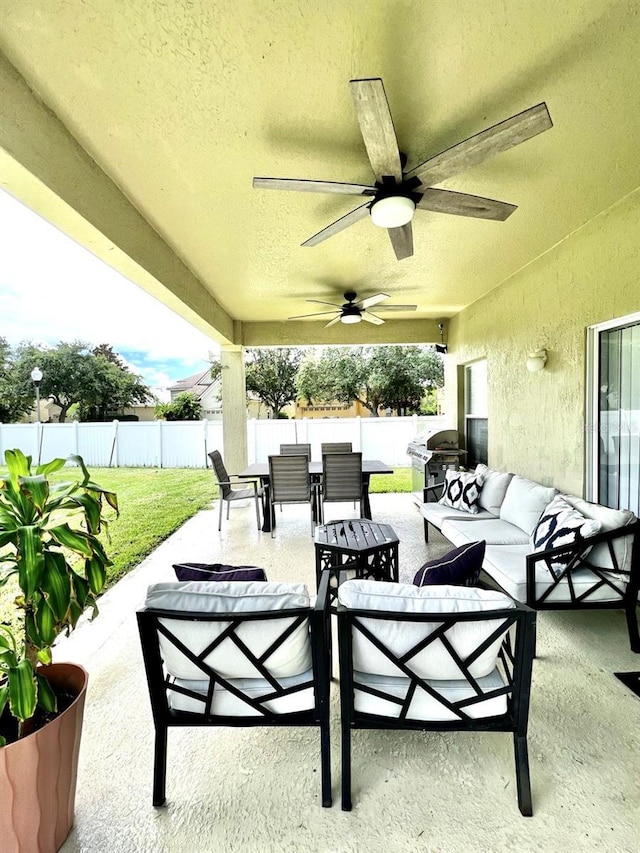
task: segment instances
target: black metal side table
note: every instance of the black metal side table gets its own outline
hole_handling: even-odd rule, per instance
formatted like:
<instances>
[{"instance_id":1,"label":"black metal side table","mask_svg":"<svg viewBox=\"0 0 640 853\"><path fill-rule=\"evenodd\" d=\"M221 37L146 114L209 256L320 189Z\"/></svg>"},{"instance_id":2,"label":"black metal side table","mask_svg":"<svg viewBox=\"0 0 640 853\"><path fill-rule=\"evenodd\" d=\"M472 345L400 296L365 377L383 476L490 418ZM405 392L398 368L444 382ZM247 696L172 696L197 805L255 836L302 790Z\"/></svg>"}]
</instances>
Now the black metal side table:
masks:
<instances>
[{"instance_id":1,"label":"black metal side table","mask_svg":"<svg viewBox=\"0 0 640 853\"><path fill-rule=\"evenodd\" d=\"M356 519L333 522L317 527L314 535L316 578L317 588L323 571L330 571L331 575L336 577L336 583L332 583L334 577L330 577L330 596L333 603L337 593L337 577L340 571L355 570L355 578L364 578L385 581L398 581L398 550L399 540L393 528L389 524L376 523L366 519Z\"/></svg>"}]
</instances>

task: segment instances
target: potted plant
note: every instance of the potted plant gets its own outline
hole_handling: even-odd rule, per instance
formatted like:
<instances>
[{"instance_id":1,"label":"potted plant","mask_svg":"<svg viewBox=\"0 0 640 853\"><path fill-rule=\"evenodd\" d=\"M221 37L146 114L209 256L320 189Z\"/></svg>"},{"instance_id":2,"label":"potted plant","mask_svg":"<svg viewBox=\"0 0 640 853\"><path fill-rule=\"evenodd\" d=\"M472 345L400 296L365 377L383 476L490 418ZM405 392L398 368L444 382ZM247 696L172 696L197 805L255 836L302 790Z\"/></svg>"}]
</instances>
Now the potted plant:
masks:
<instances>
[{"instance_id":1,"label":"potted plant","mask_svg":"<svg viewBox=\"0 0 640 853\"><path fill-rule=\"evenodd\" d=\"M32 470L32 460L19 450L7 450L4 456L9 475L0 479L0 588L14 575L20 589L14 603L21 617L16 624L0 626L0 835L3 852L16 851L46 853L60 849L73 824L76 773L87 676L83 668L73 664L52 664L51 646L61 630L69 633L87 607L97 613L96 598L104 587L107 566L111 564L97 535L105 524L103 512L104 501L118 512L116 495L93 482L81 457L57 458ZM76 464L77 476L61 482L50 482L50 475L62 469L67 460Z\"/></svg>"}]
</instances>

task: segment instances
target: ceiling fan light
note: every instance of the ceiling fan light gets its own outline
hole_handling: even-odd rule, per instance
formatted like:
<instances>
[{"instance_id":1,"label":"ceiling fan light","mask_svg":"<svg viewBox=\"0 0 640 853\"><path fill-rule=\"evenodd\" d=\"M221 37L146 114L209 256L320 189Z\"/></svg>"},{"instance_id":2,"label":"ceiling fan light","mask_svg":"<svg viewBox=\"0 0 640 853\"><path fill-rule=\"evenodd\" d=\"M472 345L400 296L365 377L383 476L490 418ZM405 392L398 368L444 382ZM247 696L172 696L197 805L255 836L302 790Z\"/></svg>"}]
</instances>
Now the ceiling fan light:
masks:
<instances>
[{"instance_id":1,"label":"ceiling fan light","mask_svg":"<svg viewBox=\"0 0 640 853\"><path fill-rule=\"evenodd\" d=\"M371 206L370 213L373 223L379 227L390 228L400 227L408 223L412 220L415 209L415 204L410 198L403 196L388 196L377 201Z\"/></svg>"},{"instance_id":2,"label":"ceiling fan light","mask_svg":"<svg viewBox=\"0 0 640 853\"><path fill-rule=\"evenodd\" d=\"M348 324L356 324L361 322L361 317L359 313L343 313L340 319L341 323Z\"/></svg>"}]
</instances>

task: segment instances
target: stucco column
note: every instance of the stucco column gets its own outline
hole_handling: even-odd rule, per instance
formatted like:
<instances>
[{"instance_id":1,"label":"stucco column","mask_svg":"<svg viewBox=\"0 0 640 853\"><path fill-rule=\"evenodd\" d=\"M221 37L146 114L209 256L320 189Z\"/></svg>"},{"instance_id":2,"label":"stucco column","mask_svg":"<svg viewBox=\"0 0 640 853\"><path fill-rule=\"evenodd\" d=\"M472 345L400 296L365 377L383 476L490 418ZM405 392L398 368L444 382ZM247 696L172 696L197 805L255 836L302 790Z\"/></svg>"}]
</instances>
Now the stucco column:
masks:
<instances>
[{"instance_id":1,"label":"stucco column","mask_svg":"<svg viewBox=\"0 0 640 853\"><path fill-rule=\"evenodd\" d=\"M221 363L223 430L224 459L226 467L229 473L237 473L243 470L247 465L246 385L245 381L244 350L242 346L230 346L221 347Z\"/></svg>"}]
</instances>

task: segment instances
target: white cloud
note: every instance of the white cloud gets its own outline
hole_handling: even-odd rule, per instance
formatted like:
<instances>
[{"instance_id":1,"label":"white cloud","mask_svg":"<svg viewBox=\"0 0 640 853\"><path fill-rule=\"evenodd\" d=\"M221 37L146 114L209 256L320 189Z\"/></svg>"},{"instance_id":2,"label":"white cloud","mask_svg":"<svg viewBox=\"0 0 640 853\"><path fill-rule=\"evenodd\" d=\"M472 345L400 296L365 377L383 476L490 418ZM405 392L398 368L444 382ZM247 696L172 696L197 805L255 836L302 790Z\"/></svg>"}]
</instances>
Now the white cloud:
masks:
<instances>
[{"instance_id":1,"label":"white cloud","mask_svg":"<svg viewBox=\"0 0 640 853\"><path fill-rule=\"evenodd\" d=\"M6 193L0 190L0 334L13 344L26 340L46 344L82 339L92 344L110 343L117 352L144 353L146 365L134 368L149 380L147 370L151 362L180 360L185 363L184 375L201 368L188 369L187 365L207 365L209 350L216 350L215 342Z\"/></svg>"}]
</instances>

